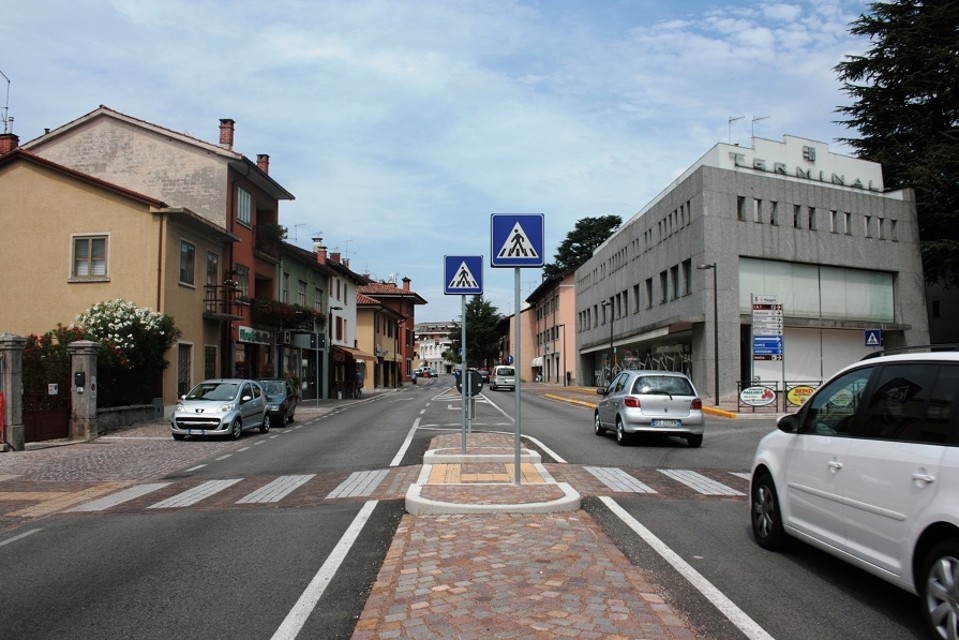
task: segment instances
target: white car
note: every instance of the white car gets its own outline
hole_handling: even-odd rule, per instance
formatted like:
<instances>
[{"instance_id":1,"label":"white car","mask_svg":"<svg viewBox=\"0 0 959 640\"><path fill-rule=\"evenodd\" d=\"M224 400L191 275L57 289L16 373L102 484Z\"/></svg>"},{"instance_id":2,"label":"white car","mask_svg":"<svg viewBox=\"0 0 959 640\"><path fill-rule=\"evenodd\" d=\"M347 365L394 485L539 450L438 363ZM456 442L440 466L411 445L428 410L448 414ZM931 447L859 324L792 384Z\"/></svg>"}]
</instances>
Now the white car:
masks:
<instances>
[{"instance_id":1,"label":"white car","mask_svg":"<svg viewBox=\"0 0 959 640\"><path fill-rule=\"evenodd\" d=\"M793 536L919 596L924 621L933 638L952 639L959 637L959 411L959 352L934 351L867 358L843 369L819 388L795 414L780 418L778 429L760 440L752 465L751 494L751 522L756 543L767 549L779 549Z\"/></svg>"}]
</instances>

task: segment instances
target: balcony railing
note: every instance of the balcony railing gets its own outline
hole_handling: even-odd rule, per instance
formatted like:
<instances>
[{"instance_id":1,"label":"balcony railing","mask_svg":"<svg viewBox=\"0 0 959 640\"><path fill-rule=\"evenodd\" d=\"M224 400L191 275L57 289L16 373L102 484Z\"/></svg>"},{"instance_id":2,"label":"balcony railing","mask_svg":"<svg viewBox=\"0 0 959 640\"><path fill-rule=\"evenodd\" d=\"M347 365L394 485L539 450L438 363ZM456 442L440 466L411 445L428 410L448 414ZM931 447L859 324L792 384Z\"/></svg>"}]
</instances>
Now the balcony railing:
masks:
<instances>
[{"instance_id":1,"label":"balcony railing","mask_svg":"<svg viewBox=\"0 0 959 640\"><path fill-rule=\"evenodd\" d=\"M205 285L204 312L204 317L212 319L231 320L242 320L241 303L239 299L240 290L236 286L232 285Z\"/></svg>"}]
</instances>

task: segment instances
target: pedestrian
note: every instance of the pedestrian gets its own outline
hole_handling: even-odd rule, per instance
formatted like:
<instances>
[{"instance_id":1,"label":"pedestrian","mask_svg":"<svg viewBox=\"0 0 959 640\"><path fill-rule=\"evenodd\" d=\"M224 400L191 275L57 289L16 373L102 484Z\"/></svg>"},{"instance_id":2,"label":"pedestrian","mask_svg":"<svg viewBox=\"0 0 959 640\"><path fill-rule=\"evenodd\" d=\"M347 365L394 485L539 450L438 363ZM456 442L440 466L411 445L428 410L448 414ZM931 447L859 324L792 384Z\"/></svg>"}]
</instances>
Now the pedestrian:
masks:
<instances>
[{"instance_id":1,"label":"pedestrian","mask_svg":"<svg viewBox=\"0 0 959 640\"><path fill-rule=\"evenodd\" d=\"M364 378L363 374L361 370L357 369L355 377L355 384L354 397L359 398L362 394L362 390L364 383Z\"/></svg>"}]
</instances>

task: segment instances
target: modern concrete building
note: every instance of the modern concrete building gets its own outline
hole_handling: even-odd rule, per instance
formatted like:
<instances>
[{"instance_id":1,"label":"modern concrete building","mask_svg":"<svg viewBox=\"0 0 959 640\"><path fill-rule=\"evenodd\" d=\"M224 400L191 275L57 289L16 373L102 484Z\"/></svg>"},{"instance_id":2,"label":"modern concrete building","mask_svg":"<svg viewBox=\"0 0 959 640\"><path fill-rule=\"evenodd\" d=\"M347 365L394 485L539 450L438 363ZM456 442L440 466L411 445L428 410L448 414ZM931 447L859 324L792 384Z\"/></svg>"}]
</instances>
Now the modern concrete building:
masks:
<instances>
[{"instance_id":1,"label":"modern concrete building","mask_svg":"<svg viewBox=\"0 0 959 640\"><path fill-rule=\"evenodd\" d=\"M616 232L576 272L576 326L580 384L603 385L612 369L645 368L681 370L690 374L703 397L737 398L740 388L756 382L773 387L804 382L815 383L872 350L880 331L886 347L929 342L915 203L911 190L885 192L879 164L829 152L828 144L786 135L782 142L753 138L753 148L718 143Z\"/></svg>"}]
</instances>

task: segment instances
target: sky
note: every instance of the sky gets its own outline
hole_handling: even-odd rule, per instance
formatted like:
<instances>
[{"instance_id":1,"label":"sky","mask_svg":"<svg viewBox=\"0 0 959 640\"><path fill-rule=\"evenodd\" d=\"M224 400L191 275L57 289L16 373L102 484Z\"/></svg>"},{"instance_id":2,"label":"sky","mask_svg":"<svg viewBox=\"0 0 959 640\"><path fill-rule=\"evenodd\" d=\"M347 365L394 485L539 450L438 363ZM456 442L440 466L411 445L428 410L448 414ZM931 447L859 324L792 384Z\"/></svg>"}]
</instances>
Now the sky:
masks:
<instances>
[{"instance_id":1,"label":"sky","mask_svg":"<svg viewBox=\"0 0 959 640\"><path fill-rule=\"evenodd\" d=\"M444 256L483 256L483 296L504 315L515 312L515 269L490 267L492 214L543 213L545 262L551 262L560 243L581 218L618 214L625 222L718 142L751 146L752 136L776 140L787 134L829 143L831 151L852 154L838 139L857 135L840 124L836 107L850 103L833 69L838 62L867 50L869 42L849 34L848 27L869 5L860 0L804 0L786 3L735 0L0 0L0 113L22 144L101 106L217 144L220 117L236 120L235 149L254 161L261 152L270 156L270 176L296 197L280 204L280 223L289 228L288 241L309 249L315 236L350 260L350 269L382 280L411 278L411 288L428 302L416 310L417 322L459 319L464 297L444 294ZM541 269L525 268L519 274L522 301L541 283Z\"/></svg>"}]
</instances>

